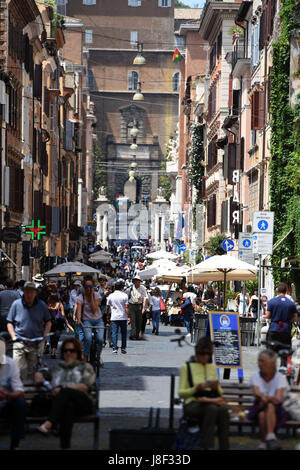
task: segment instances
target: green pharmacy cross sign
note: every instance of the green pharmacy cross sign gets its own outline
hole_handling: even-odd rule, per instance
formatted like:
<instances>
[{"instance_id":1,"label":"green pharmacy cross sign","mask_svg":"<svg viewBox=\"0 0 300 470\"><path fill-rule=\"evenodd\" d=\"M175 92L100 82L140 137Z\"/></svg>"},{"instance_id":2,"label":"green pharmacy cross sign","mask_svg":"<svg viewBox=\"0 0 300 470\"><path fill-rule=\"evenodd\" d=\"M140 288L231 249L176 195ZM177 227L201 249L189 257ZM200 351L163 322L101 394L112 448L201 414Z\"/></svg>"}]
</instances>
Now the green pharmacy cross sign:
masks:
<instances>
[{"instance_id":1,"label":"green pharmacy cross sign","mask_svg":"<svg viewBox=\"0 0 300 470\"><path fill-rule=\"evenodd\" d=\"M42 235L46 235L46 231L43 231L43 229L46 229L46 226L41 226L40 224L40 220L37 221L37 225L36 227L35 222L36 221L32 220L32 224L26 226L26 230L25 233L27 234L31 234L31 240L40 240L41 236Z\"/></svg>"}]
</instances>

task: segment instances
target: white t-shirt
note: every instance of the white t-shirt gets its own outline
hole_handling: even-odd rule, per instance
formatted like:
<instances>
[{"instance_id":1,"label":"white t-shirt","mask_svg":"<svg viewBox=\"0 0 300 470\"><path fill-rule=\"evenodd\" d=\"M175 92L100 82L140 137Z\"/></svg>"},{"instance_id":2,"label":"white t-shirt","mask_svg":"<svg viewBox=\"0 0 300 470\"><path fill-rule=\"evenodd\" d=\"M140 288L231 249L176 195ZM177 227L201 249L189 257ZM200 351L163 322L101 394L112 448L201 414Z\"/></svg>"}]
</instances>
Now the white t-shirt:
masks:
<instances>
[{"instance_id":1,"label":"white t-shirt","mask_svg":"<svg viewBox=\"0 0 300 470\"><path fill-rule=\"evenodd\" d=\"M260 392L265 396L270 396L274 397L276 395L276 391L283 388L287 390L290 389L286 378L282 373L276 372L272 380L267 382L261 377L260 372L255 372L250 379L250 385L258 387Z\"/></svg>"},{"instance_id":2,"label":"white t-shirt","mask_svg":"<svg viewBox=\"0 0 300 470\"><path fill-rule=\"evenodd\" d=\"M128 316L126 312L125 307L128 303L128 297L126 293L118 290L110 294L107 298L107 306L110 306L111 312L111 321L126 320L127 320Z\"/></svg>"},{"instance_id":3,"label":"white t-shirt","mask_svg":"<svg viewBox=\"0 0 300 470\"><path fill-rule=\"evenodd\" d=\"M186 292L181 296L186 299L186 298L190 298L192 305L197 297L197 295L195 293L191 292Z\"/></svg>"},{"instance_id":4,"label":"white t-shirt","mask_svg":"<svg viewBox=\"0 0 300 470\"><path fill-rule=\"evenodd\" d=\"M160 297L152 296L151 295L152 303L152 310L155 311L161 310L160 309L160 305L161 295Z\"/></svg>"}]
</instances>

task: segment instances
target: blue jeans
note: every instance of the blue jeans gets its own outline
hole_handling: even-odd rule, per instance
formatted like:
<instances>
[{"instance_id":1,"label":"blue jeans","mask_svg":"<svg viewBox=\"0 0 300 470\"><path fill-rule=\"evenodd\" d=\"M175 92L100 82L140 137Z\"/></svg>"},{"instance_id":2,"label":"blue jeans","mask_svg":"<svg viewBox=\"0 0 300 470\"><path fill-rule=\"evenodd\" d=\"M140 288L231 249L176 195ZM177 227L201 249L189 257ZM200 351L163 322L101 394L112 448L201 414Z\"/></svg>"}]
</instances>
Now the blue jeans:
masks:
<instances>
[{"instance_id":1,"label":"blue jeans","mask_svg":"<svg viewBox=\"0 0 300 470\"><path fill-rule=\"evenodd\" d=\"M104 329L103 330L104 324L102 319L96 319L94 320L84 320L83 323L83 327L89 326L98 327L98 328L102 327L102 328L98 330L97 335L100 351L101 353L103 343ZM92 331L94 331L90 328L85 328L83 329L84 333L84 355L89 356L91 347L92 339Z\"/></svg>"},{"instance_id":2,"label":"blue jeans","mask_svg":"<svg viewBox=\"0 0 300 470\"><path fill-rule=\"evenodd\" d=\"M153 328L155 328L157 333L159 330L159 324L160 320L161 312L160 310L153 310L151 311L152 315L152 324Z\"/></svg>"},{"instance_id":3,"label":"blue jeans","mask_svg":"<svg viewBox=\"0 0 300 470\"><path fill-rule=\"evenodd\" d=\"M127 337L127 320L116 320L111 322L112 332L113 351L118 349L117 342L118 344L118 331L120 328L121 334L121 350L126 349Z\"/></svg>"}]
</instances>

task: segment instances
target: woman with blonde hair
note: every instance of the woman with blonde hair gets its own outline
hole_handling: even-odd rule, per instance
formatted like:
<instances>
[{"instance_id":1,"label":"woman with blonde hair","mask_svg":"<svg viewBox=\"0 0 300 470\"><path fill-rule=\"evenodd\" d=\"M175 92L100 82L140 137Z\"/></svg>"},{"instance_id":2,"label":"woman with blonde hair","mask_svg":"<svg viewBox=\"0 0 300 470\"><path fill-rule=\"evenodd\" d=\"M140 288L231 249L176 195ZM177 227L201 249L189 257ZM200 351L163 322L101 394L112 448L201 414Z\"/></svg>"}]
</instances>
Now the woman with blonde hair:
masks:
<instances>
[{"instance_id":1,"label":"woman with blonde hair","mask_svg":"<svg viewBox=\"0 0 300 470\"><path fill-rule=\"evenodd\" d=\"M152 307L151 311L152 315L152 325L153 327L152 334L158 335L159 333L159 326L161 311L161 307L160 305L162 297L162 293L158 287L155 287L152 292L151 301L152 299Z\"/></svg>"}]
</instances>

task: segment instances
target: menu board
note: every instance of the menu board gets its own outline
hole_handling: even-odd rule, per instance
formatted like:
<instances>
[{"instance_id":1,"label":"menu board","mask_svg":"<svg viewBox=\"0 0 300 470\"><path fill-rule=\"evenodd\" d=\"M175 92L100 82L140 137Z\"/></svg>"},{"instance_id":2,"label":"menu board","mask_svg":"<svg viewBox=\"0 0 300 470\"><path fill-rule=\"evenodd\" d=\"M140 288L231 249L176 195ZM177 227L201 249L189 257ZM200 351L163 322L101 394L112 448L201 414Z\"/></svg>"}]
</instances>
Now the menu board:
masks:
<instances>
[{"instance_id":1,"label":"menu board","mask_svg":"<svg viewBox=\"0 0 300 470\"><path fill-rule=\"evenodd\" d=\"M216 367L242 369L242 364L241 341L240 335L239 314L231 312L215 312L211 311L209 314L209 323L210 337L214 344L213 361Z\"/></svg>"}]
</instances>

